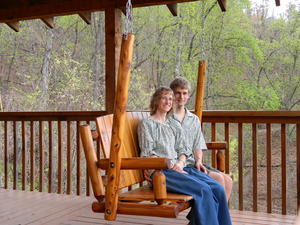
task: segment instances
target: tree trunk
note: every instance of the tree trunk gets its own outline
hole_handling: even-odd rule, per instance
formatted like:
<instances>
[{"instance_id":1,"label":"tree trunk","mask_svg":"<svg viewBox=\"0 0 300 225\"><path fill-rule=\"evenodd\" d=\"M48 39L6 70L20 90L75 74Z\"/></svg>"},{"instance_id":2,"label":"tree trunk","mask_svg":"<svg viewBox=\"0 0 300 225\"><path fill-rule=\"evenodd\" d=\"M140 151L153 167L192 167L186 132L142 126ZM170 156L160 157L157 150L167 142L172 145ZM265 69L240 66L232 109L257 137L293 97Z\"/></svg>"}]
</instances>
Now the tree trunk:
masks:
<instances>
[{"instance_id":1,"label":"tree trunk","mask_svg":"<svg viewBox=\"0 0 300 225\"><path fill-rule=\"evenodd\" d=\"M104 82L102 74L103 70L102 71L103 64L101 60L101 54L103 54L103 49L100 47L103 46L104 40L104 30L103 21L104 21L102 13L98 13L95 18L95 31L96 35L95 46L95 50L93 58L94 60L94 69L93 67L94 73L93 96L93 102L97 104L99 104L100 99L99 97L100 95L104 95L104 93L101 93L102 89L100 87L103 82Z\"/></svg>"},{"instance_id":2,"label":"tree trunk","mask_svg":"<svg viewBox=\"0 0 300 225\"><path fill-rule=\"evenodd\" d=\"M182 43L182 28L181 17L179 14L179 20L178 24L179 22L178 31L178 41L176 55L175 73L175 77L181 76L180 75L180 71L181 59L180 55L181 57Z\"/></svg>"},{"instance_id":3,"label":"tree trunk","mask_svg":"<svg viewBox=\"0 0 300 225\"><path fill-rule=\"evenodd\" d=\"M39 109L41 111L45 111L47 110L48 96L49 75L50 73L50 64L53 46L53 36L54 38L53 30L52 30L49 28L47 28L47 38L48 36L46 43L45 50L42 67L41 70L41 77L40 84L41 96L40 100Z\"/></svg>"}]
</instances>

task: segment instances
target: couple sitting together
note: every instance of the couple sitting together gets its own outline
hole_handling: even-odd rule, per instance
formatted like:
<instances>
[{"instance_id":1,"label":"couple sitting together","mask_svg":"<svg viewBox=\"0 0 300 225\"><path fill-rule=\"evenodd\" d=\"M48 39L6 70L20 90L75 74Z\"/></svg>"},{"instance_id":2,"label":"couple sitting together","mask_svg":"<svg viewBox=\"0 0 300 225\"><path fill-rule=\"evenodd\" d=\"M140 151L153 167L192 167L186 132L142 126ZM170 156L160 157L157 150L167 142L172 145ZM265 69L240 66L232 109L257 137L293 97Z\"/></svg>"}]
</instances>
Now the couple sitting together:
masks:
<instances>
[{"instance_id":1,"label":"couple sitting together","mask_svg":"<svg viewBox=\"0 0 300 225\"><path fill-rule=\"evenodd\" d=\"M172 168L163 171L166 178L167 191L176 192L193 196L193 201L191 210L187 216L190 225L231 225L231 220L227 203L231 192L232 184L231 178L227 175L202 164L202 149L206 149L204 138L201 129L201 125L198 117L187 110L185 106L190 94L190 84L185 78L176 78L170 85L171 88L165 87L158 88L153 95L150 104L150 116L142 121L138 127L138 138L142 157L165 157L170 159L172 163ZM144 173L146 180L151 181L151 175L149 171L145 171Z\"/></svg>"}]
</instances>

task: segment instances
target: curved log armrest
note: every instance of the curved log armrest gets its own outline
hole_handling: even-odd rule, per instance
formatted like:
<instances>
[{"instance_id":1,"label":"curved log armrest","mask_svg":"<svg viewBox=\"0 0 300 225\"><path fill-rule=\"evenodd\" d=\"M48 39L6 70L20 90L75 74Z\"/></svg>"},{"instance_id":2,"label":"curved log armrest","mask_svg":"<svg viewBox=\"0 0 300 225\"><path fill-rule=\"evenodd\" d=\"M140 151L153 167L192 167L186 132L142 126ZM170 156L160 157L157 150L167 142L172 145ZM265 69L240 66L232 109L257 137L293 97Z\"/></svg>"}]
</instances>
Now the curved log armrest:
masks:
<instances>
[{"instance_id":1,"label":"curved log armrest","mask_svg":"<svg viewBox=\"0 0 300 225\"><path fill-rule=\"evenodd\" d=\"M128 170L132 169L143 170L150 170L148 169L160 170L169 169L171 166L171 161L167 158L144 158L135 157L131 158L122 158L121 163L121 169L125 169ZM109 159L102 159L97 161L97 165L100 169L107 170L109 166Z\"/></svg>"},{"instance_id":2,"label":"curved log armrest","mask_svg":"<svg viewBox=\"0 0 300 225\"><path fill-rule=\"evenodd\" d=\"M226 150L227 148L227 142L206 142L207 149L210 150Z\"/></svg>"}]
</instances>

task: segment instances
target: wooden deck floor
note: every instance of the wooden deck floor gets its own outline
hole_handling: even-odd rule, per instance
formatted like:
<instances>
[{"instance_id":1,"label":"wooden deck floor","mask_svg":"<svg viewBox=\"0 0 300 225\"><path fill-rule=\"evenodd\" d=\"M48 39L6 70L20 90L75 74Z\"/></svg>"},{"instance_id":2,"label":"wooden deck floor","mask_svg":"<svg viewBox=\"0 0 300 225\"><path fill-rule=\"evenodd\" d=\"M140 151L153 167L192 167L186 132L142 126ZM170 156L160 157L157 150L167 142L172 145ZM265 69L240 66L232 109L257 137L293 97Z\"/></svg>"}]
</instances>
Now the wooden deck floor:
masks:
<instances>
[{"instance_id":1,"label":"wooden deck floor","mask_svg":"<svg viewBox=\"0 0 300 225\"><path fill-rule=\"evenodd\" d=\"M184 218L187 212L183 212L177 219L170 219L154 217L135 216L123 215L118 215L117 221L110 222L103 219L103 214L96 214L91 211L91 202L95 200L92 198L80 196L71 196L36 192L18 191L6 190L0 189L0 225L22 225L31 224L40 225L44 224L51 225L90 225L94 224L133 225L155 225L180 225L187 224L187 220ZM234 225L248 224L256 225L254 224L264 225L277 224L284 225L294 224L296 216L287 215L289 216L270 214L231 210L232 221Z\"/></svg>"}]
</instances>

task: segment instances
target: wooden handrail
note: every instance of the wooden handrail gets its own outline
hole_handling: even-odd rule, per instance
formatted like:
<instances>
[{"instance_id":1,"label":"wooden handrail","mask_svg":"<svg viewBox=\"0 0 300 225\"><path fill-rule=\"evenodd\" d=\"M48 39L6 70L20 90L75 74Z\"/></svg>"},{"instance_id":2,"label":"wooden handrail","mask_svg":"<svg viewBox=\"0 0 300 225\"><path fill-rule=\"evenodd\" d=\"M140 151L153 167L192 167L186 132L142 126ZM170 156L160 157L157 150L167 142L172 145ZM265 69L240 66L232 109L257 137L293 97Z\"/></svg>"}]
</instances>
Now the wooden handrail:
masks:
<instances>
[{"instance_id":1,"label":"wooden handrail","mask_svg":"<svg viewBox=\"0 0 300 225\"><path fill-rule=\"evenodd\" d=\"M109 114L105 111L88 111L84 112L74 111L64 111L60 112L0 112L0 121L59 121L57 120L66 121L93 121L96 117L105 115Z\"/></svg>"},{"instance_id":2,"label":"wooden handrail","mask_svg":"<svg viewBox=\"0 0 300 225\"><path fill-rule=\"evenodd\" d=\"M212 122L223 123L227 122L234 123L290 123L299 123L300 115L300 111L219 111L215 110L217 111L203 111L203 117L202 122Z\"/></svg>"},{"instance_id":3,"label":"wooden handrail","mask_svg":"<svg viewBox=\"0 0 300 225\"><path fill-rule=\"evenodd\" d=\"M202 122L216 122L220 123L225 122L230 122L234 123L236 122L251 123L256 122L267 123L265 122L280 123L289 122L294 123L298 123L300 118L300 111L234 111L226 110L228 111L220 110L204 110ZM94 120L95 117L109 114L105 111L88 111L84 112L80 111L62 111L60 112L0 112L0 121L36 121L40 120L51 121L61 120L66 121L83 121Z\"/></svg>"}]
</instances>

